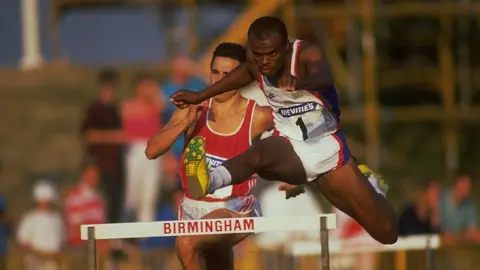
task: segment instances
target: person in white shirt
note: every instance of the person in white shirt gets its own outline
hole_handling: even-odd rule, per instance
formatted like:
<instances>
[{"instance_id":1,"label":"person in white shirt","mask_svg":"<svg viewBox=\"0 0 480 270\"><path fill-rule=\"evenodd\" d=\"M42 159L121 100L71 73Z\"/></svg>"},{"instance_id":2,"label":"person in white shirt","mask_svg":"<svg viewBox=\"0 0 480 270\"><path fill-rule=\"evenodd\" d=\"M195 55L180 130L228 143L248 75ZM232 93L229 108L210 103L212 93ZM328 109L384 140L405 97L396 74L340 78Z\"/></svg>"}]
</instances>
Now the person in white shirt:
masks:
<instances>
[{"instance_id":1,"label":"person in white shirt","mask_svg":"<svg viewBox=\"0 0 480 270\"><path fill-rule=\"evenodd\" d=\"M33 191L33 195L36 203L35 207L24 215L19 225L17 233L17 238L20 245L25 250L24 265L24 270L54 270L59 269L59 263L58 256L62 248L65 241L65 228L64 221L59 211L54 209L54 203L57 199L57 193L51 184L42 181L36 184Z\"/></svg>"}]
</instances>

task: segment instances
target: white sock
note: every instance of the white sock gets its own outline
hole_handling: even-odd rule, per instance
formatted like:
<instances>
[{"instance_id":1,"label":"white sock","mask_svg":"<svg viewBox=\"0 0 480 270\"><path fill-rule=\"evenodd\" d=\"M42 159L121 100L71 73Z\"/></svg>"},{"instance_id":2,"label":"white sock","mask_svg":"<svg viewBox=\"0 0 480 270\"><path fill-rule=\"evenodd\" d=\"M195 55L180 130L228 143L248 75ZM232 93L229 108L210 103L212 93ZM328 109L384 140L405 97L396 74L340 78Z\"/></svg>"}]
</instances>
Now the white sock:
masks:
<instances>
[{"instance_id":1,"label":"white sock","mask_svg":"<svg viewBox=\"0 0 480 270\"><path fill-rule=\"evenodd\" d=\"M378 193L386 197L386 194L380 189L377 177L375 175L371 174L367 179L371 184L377 193Z\"/></svg>"},{"instance_id":2,"label":"white sock","mask_svg":"<svg viewBox=\"0 0 480 270\"><path fill-rule=\"evenodd\" d=\"M210 172L210 184L208 188L208 192L211 193L220 188L226 186L231 185L232 178L230 172L223 166L219 166Z\"/></svg>"}]
</instances>

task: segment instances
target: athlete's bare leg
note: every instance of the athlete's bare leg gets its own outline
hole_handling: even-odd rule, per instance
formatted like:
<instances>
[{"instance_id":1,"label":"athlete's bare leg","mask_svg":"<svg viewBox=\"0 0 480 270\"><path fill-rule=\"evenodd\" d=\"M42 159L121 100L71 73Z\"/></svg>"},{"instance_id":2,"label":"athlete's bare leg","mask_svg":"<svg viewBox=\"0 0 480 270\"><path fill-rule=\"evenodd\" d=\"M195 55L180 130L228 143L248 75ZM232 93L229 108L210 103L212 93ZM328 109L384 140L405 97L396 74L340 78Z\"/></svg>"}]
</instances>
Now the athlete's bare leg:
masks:
<instances>
[{"instance_id":1,"label":"athlete's bare leg","mask_svg":"<svg viewBox=\"0 0 480 270\"><path fill-rule=\"evenodd\" d=\"M183 236L177 237L176 244L176 251L184 270L204 270L217 269L212 267L212 263L209 263L209 258L212 258L212 254L219 250L231 250L232 247L246 238L250 234L221 234L217 235L209 235L187 236ZM246 216L224 209L218 209L204 216L202 219L231 218L245 217ZM229 261L231 262L231 269L233 269L233 260L227 259L222 263L227 265ZM220 269L230 269L230 268L224 267Z\"/></svg>"},{"instance_id":2,"label":"athlete's bare leg","mask_svg":"<svg viewBox=\"0 0 480 270\"><path fill-rule=\"evenodd\" d=\"M382 243L389 244L396 242L397 236L395 212L384 196L376 192L364 175L358 170L354 161L350 159L347 164L340 168L325 174L316 180L317 185L332 204L358 221L373 238ZM242 154L226 161L223 165L231 175L231 184L239 184L255 173L259 174L264 180L280 181L295 185L301 185L307 182L304 167L287 138L275 136L261 140Z\"/></svg>"},{"instance_id":3,"label":"athlete's bare leg","mask_svg":"<svg viewBox=\"0 0 480 270\"><path fill-rule=\"evenodd\" d=\"M218 246L204 251L204 255L206 267L206 270L234 270L234 261L233 250L231 246Z\"/></svg>"},{"instance_id":4,"label":"athlete's bare leg","mask_svg":"<svg viewBox=\"0 0 480 270\"><path fill-rule=\"evenodd\" d=\"M376 191L367 179L359 170L352 158L344 166L318 177L315 181L318 187L329 201L337 208L353 218L366 229L369 234L378 241L387 244L391 244L397 241L397 234L396 217L394 209L384 196Z\"/></svg>"}]
</instances>

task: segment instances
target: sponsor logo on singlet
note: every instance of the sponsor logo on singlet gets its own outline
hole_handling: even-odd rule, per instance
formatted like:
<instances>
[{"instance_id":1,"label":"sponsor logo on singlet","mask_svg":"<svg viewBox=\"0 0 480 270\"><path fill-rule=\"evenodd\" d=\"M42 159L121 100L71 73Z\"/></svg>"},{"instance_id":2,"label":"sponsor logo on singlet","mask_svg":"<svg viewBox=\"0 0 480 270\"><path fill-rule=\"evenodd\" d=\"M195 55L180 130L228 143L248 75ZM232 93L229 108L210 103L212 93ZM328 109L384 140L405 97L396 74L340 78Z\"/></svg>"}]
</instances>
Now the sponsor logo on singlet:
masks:
<instances>
[{"instance_id":1,"label":"sponsor logo on singlet","mask_svg":"<svg viewBox=\"0 0 480 270\"><path fill-rule=\"evenodd\" d=\"M211 170L212 170L217 167L223 164L226 160L226 159L211 155L207 154L206 156L206 160L208 168Z\"/></svg>"},{"instance_id":2,"label":"sponsor logo on singlet","mask_svg":"<svg viewBox=\"0 0 480 270\"><path fill-rule=\"evenodd\" d=\"M293 99L297 99L303 97L303 96L302 92L297 91L295 92L296 91L292 92L292 97Z\"/></svg>"},{"instance_id":3,"label":"sponsor logo on singlet","mask_svg":"<svg viewBox=\"0 0 480 270\"><path fill-rule=\"evenodd\" d=\"M281 115L286 118L298 115L304 114L308 112L315 111L319 105L320 104L318 104L314 102L309 102L287 108L283 108L279 109L280 116Z\"/></svg>"}]
</instances>

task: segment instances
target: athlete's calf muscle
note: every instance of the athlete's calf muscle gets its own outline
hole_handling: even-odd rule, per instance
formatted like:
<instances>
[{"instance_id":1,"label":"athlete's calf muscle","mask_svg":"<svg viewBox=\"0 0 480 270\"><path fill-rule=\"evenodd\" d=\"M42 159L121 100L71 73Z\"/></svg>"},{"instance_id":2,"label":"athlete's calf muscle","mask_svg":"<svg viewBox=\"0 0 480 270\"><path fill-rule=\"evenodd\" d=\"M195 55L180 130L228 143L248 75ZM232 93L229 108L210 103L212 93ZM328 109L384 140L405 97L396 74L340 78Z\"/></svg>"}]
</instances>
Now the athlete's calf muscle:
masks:
<instances>
[{"instance_id":1,"label":"athlete's calf muscle","mask_svg":"<svg viewBox=\"0 0 480 270\"><path fill-rule=\"evenodd\" d=\"M340 210L353 218L362 225L369 234L378 241L384 244L391 244L395 243L398 237L396 225L396 218L393 208L383 195L377 193L368 181L358 170L353 160L350 160L346 165L339 169L330 172L320 177L316 181L317 185L330 202Z\"/></svg>"}]
</instances>

